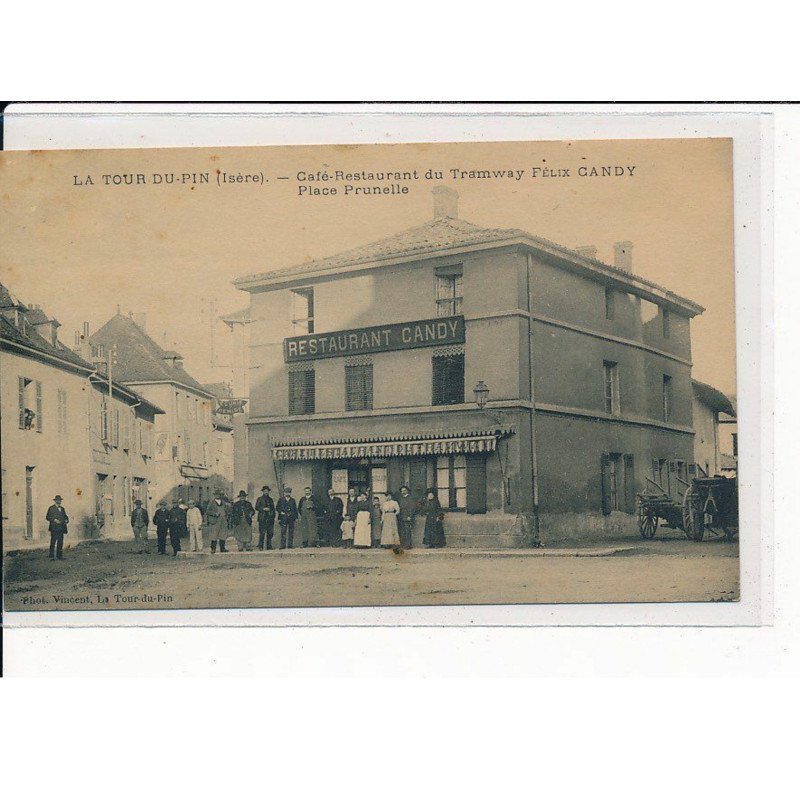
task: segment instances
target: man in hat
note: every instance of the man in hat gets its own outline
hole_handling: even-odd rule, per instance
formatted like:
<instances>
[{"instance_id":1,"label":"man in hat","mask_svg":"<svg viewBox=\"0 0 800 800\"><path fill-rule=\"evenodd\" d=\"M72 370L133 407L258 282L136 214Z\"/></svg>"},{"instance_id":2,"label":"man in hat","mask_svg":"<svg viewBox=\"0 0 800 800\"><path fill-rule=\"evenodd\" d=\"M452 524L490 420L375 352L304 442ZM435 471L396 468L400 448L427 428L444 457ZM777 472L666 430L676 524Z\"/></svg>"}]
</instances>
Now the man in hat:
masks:
<instances>
[{"instance_id":1,"label":"man in hat","mask_svg":"<svg viewBox=\"0 0 800 800\"><path fill-rule=\"evenodd\" d=\"M173 504L173 506L169 513L169 528L170 542L173 549L173 555L176 556L181 549L179 540L187 535L187 519L185 507L182 499L177 499Z\"/></svg>"},{"instance_id":2,"label":"man in hat","mask_svg":"<svg viewBox=\"0 0 800 800\"><path fill-rule=\"evenodd\" d=\"M258 518L259 539L258 544L259 550L263 550L266 542L266 550L272 549L272 540L274 532L274 526L276 513L275 504L270 495L270 487L266 485L262 487L262 495L257 498L255 508Z\"/></svg>"},{"instance_id":3,"label":"man in hat","mask_svg":"<svg viewBox=\"0 0 800 800\"><path fill-rule=\"evenodd\" d=\"M130 520L135 540L143 542L146 552L148 552L147 533L150 520L147 510L144 508L140 499L134 500L134 508L131 514Z\"/></svg>"},{"instance_id":4,"label":"man in hat","mask_svg":"<svg viewBox=\"0 0 800 800\"><path fill-rule=\"evenodd\" d=\"M239 551L252 550L252 521L255 514L255 510L253 506L247 499L247 493L242 489L238 494L238 499L233 505L231 511L231 520L233 527L233 533L238 543Z\"/></svg>"},{"instance_id":5,"label":"man in hat","mask_svg":"<svg viewBox=\"0 0 800 800\"><path fill-rule=\"evenodd\" d=\"M399 507L399 536L402 549L411 549L413 545L413 536L415 524L415 517L418 511L417 504L411 495L408 486L403 485L400 490Z\"/></svg>"},{"instance_id":6,"label":"man in hat","mask_svg":"<svg viewBox=\"0 0 800 800\"><path fill-rule=\"evenodd\" d=\"M220 553L227 552L225 544L229 531L230 512L228 503L221 489L215 489L214 498L207 504L205 518L206 524L209 534L212 554L216 553L218 543Z\"/></svg>"},{"instance_id":7,"label":"man in hat","mask_svg":"<svg viewBox=\"0 0 800 800\"><path fill-rule=\"evenodd\" d=\"M63 560L63 543L64 537L67 533L67 528L69 520L68 516L62 505L62 498L59 494L54 497L54 503L48 509L45 520L49 523L48 528L51 536L50 540L49 555L49 559L54 559Z\"/></svg>"},{"instance_id":8,"label":"man in hat","mask_svg":"<svg viewBox=\"0 0 800 800\"><path fill-rule=\"evenodd\" d=\"M162 500L158 502L156 512L154 513L153 522L156 528L157 538L157 548L158 554L166 554L166 541L169 530L170 522L170 512L168 511L166 501Z\"/></svg>"},{"instance_id":9,"label":"man in hat","mask_svg":"<svg viewBox=\"0 0 800 800\"><path fill-rule=\"evenodd\" d=\"M294 525L298 517L298 510L296 501L292 496L292 489L285 486L283 495L279 500L276 507L277 515L281 533L280 542L280 549L293 548Z\"/></svg>"},{"instance_id":10,"label":"man in hat","mask_svg":"<svg viewBox=\"0 0 800 800\"><path fill-rule=\"evenodd\" d=\"M341 546L342 536L341 525L344 512L344 507L342 499L336 495L332 487L327 490L328 499L324 507L324 515L323 520L325 541L328 546L335 547Z\"/></svg>"}]
</instances>

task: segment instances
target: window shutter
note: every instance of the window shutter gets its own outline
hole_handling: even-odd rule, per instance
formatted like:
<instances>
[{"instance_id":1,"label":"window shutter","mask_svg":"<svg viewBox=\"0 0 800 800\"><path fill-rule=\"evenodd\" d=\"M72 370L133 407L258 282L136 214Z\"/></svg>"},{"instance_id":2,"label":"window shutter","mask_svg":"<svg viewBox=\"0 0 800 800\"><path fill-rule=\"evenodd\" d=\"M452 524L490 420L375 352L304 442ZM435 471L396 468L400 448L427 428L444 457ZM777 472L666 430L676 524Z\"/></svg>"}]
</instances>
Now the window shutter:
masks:
<instances>
[{"instance_id":1,"label":"window shutter","mask_svg":"<svg viewBox=\"0 0 800 800\"><path fill-rule=\"evenodd\" d=\"M40 381L36 381L36 429L40 434L43 430L43 417L42 408L43 404L42 399L42 386Z\"/></svg>"},{"instance_id":2,"label":"window shutter","mask_svg":"<svg viewBox=\"0 0 800 800\"><path fill-rule=\"evenodd\" d=\"M442 359L435 356L432 360L432 405L440 405L444 403L443 392L443 378Z\"/></svg>"},{"instance_id":3,"label":"window shutter","mask_svg":"<svg viewBox=\"0 0 800 800\"><path fill-rule=\"evenodd\" d=\"M478 454L467 454L466 459L466 491L467 501L466 512L473 514L484 514L487 510L486 471L486 456Z\"/></svg>"},{"instance_id":4,"label":"window shutter","mask_svg":"<svg viewBox=\"0 0 800 800\"><path fill-rule=\"evenodd\" d=\"M409 488L411 496L415 502L420 503L425 499L427 487L427 465L425 459L414 459L410 461L409 470Z\"/></svg>"},{"instance_id":5,"label":"window shutter","mask_svg":"<svg viewBox=\"0 0 800 800\"><path fill-rule=\"evenodd\" d=\"M659 461L656 457L652 461L652 476L654 481L660 483L659 465Z\"/></svg>"},{"instance_id":6,"label":"window shutter","mask_svg":"<svg viewBox=\"0 0 800 800\"><path fill-rule=\"evenodd\" d=\"M636 493L634 463L634 457L631 453L623 455L624 471L624 488L625 510L628 513L634 513L636 506Z\"/></svg>"},{"instance_id":7,"label":"window shutter","mask_svg":"<svg viewBox=\"0 0 800 800\"><path fill-rule=\"evenodd\" d=\"M19 415L19 428L24 430L25 426L25 378L21 376L18 379L18 393Z\"/></svg>"},{"instance_id":8,"label":"window shutter","mask_svg":"<svg viewBox=\"0 0 800 800\"><path fill-rule=\"evenodd\" d=\"M611 495L609 469L609 456L606 452L601 455L601 506L603 515L610 515L611 511Z\"/></svg>"}]
</instances>

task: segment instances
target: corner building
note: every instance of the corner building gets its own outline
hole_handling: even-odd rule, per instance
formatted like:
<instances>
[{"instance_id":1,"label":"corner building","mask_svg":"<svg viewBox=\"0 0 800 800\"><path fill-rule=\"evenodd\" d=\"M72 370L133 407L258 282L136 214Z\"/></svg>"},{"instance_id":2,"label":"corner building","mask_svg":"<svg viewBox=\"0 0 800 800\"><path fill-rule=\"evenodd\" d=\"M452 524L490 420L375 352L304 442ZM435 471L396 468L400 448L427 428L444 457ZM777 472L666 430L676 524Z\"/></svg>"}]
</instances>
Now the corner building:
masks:
<instances>
[{"instance_id":1,"label":"corner building","mask_svg":"<svg viewBox=\"0 0 800 800\"><path fill-rule=\"evenodd\" d=\"M487 229L458 219L456 193L445 187L435 188L433 221L337 256L237 279L234 285L251 294L249 481L251 490L265 483L290 485L297 496L307 485L321 498L329 487L344 496L349 486L368 486L378 495L407 483L418 500L433 486L445 510L448 544L460 546L526 546L540 535L634 529L635 493L662 472L687 479L693 467L690 319L703 308L633 274L630 243L618 243L616 267L598 261L592 248L570 250L516 229Z\"/></svg>"}]
</instances>

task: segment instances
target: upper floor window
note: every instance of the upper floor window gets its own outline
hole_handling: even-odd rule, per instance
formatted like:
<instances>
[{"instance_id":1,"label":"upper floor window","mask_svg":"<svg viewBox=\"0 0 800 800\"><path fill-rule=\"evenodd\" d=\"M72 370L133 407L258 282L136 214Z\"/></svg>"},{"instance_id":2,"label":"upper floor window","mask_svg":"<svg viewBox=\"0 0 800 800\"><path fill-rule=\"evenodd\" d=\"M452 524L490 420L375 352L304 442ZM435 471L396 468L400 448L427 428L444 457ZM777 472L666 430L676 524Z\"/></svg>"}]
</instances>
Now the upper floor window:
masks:
<instances>
[{"instance_id":1,"label":"upper floor window","mask_svg":"<svg viewBox=\"0 0 800 800\"><path fill-rule=\"evenodd\" d=\"M605 409L607 413L615 415L620 415L619 371L617 362L603 361L604 377Z\"/></svg>"},{"instance_id":2,"label":"upper floor window","mask_svg":"<svg viewBox=\"0 0 800 800\"><path fill-rule=\"evenodd\" d=\"M463 403L465 382L464 373L464 353L459 354L432 356L432 405L449 405Z\"/></svg>"},{"instance_id":3,"label":"upper floor window","mask_svg":"<svg viewBox=\"0 0 800 800\"><path fill-rule=\"evenodd\" d=\"M609 287L605 287L605 318L608 320L613 320L615 315L615 294L613 289Z\"/></svg>"},{"instance_id":4,"label":"upper floor window","mask_svg":"<svg viewBox=\"0 0 800 800\"><path fill-rule=\"evenodd\" d=\"M662 332L663 338L667 339L670 338L670 314L668 309L662 307L661 311L662 327Z\"/></svg>"},{"instance_id":5,"label":"upper floor window","mask_svg":"<svg viewBox=\"0 0 800 800\"><path fill-rule=\"evenodd\" d=\"M19 427L24 430L34 430L40 433L43 429L42 386L40 382L22 376L18 376L18 411Z\"/></svg>"},{"instance_id":6,"label":"upper floor window","mask_svg":"<svg viewBox=\"0 0 800 800\"><path fill-rule=\"evenodd\" d=\"M368 410L373 408L373 365L369 364L345 365L345 377L346 411Z\"/></svg>"},{"instance_id":7,"label":"upper floor window","mask_svg":"<svg viewBox=\"0 0 800 800\"><path fill-rule=\"evenodd\" d=\"M91 348L93 358L101 359L105 358L106 353L104 344L93 344Z\"/></svg>"},{"instance_id":8,"label":"upper floor window","mask_svg":"<svg viewBox=\"0 0 800 800\"><path fill-rule=\"evenodd\" d=\"M437 273L436 295L437 311L437 316L453 316L461 314L463 294L463 273L458 269L445 272Z\"/></svg>"},{"instance_id":9,"label":"upper floor window","mask_svg":"<svg viewBox=\"0 0 800 800\"><path fill-rule=\"evenodd\" d=\"M314 369L308 370L298 370L289 372L289 415L313 414L315 410L315 374Z\"/></svg>"},{"instance_id":10,"label":"upper floor window","mask_svg":"<svg viewBox=\"0 0 800 800\"><path fill-rule=\"evenodd\" d=\"M313 288L292 289L292 330L295 335L300 335L314 332L314 292Z\"/></svg>"},{"instance_id":11,"label":"upper floor window","mask_svg":"<svg viewBox=\"0 0 800 800\"><path fill-rule=\"evenodd\" d=\"M664 374L662 380L662 412L663 420L666 422L671 421L673 404L672 389L672 377L668 375Z\"/></svg>"}]
</instances>

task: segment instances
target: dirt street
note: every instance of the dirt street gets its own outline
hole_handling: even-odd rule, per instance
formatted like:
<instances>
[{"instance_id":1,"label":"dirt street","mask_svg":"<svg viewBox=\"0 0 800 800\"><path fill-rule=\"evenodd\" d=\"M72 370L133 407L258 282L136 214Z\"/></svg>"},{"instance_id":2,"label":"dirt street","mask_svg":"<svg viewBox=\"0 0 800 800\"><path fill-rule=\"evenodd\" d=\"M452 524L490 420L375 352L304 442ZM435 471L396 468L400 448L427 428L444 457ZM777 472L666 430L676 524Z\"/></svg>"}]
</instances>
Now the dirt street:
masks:
<instances>
[{"instance_id":1,"label":"dirt street","mask_svg":"<svg viewBox=\"0 0 800 800\"><path fill-rule=\"evenodd\" d=\"M695 543L672 539L639 543L629 541L592 547L516 551L412 550L397 554L390 551L323 549L241 553L161 555L138 552L134 542L82 542L66 551L64 562L50 561L44 548L6 553L4 561L5 610L30 610L258 607L487 604L504 603L704 601L737 600L739 595L738 545L722 541Z\"/></svg>"}]
</instances>

